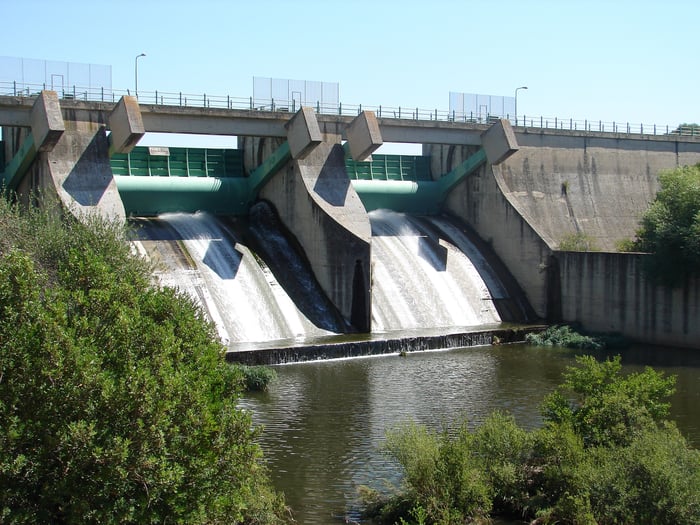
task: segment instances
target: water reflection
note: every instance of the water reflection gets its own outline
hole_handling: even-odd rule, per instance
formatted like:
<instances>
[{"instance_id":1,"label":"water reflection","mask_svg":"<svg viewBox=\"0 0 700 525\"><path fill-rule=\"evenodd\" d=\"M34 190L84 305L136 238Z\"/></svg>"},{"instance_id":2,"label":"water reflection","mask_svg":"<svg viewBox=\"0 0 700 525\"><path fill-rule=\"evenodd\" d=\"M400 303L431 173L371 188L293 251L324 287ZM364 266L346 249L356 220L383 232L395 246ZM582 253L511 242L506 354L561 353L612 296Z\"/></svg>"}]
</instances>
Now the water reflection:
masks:
<instances>
[{"instance_id":1,"label":"water reflection","mask_svg":"<svg viewBox=\"0 0 700 525\"><path fill-rule=\"evenodd\" d=\"M396 467L379 451L387 429L410 419L437 429L463 416L476 426L491 412L498 409L511 412L521 426L532 429L541 423L539 406L544 396L560 383L564 367L573 363L574 352L562 350L516 346L474 348L394 356L277 366L278 380L267 393L249 396L241 402L253 412L255 422L265 426L261 440L276 486L285 493L299 523L325 525L349 517L357 519L356 489L361 484L382 488L383 480L399 481ZM660 348L645 356L643 348L622 354L625 370L638 370L653 354L656 367L678 376L677 393L673 401L673 414L681 429L697 446L700 440L700 355L663 351L663 360L659 359Z\"/></svg>"}]
</instances>

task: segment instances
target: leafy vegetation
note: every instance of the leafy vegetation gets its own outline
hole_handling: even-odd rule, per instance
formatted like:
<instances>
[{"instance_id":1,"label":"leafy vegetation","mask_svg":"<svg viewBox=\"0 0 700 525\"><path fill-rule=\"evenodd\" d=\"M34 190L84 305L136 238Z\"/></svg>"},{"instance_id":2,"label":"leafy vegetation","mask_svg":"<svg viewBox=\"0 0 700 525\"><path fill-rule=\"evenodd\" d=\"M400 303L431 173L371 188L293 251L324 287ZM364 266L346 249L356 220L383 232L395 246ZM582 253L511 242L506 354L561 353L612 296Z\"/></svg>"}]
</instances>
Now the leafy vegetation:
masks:
<instances>
[{"instance_id":1,"label":"leafy vegetation","mask_svg":"<svg viewBox=\"0 0 700 525\"><path fill-rule=\"evenodd\" d=\"M555 346L566 348L595 351L596 350L625 348L629 342L623 335L616 333L599 334L590 335L582 334L569 325L553 325L540 332L533 332L526 334L526 342L531 345L538 346Z\"/></svg>"},{"instance_id":2,"label":"leafy vegetation","mask_svg":"<svg viewBox=\"0 0 700 525\"><path fill-rule=\"evenodd\" d=\"M671 134L686 135L700 135L700 125L696 123L683 123L679 124L677 128L670 132Z\"/></svg>"},{"instance_id":3,"label":"leafy vegetation","mask_svg":"<svg viewBox=\"0 0 700 525\"><path fill-rule=\"evenodd\" d=\"M274 381L277 377L277 374L275 370L269 367L263 366L240 366L239 368L243 375L245 387L246 391L266 391L270 383Z\"/></svg>"},{"instance_id":4,"label":"leafy vegetation","mask_svg":"<svg viewBox=\"0 0 700 525\"><path fill-rule=\"evenodd\" d=\"M635 241L626 237L625 239L621 239L617 240L615 244L616 248L616 251L624 253L629 253L637 251L637 246Z\"/></svg>"},{"instance_id":5,"label":"leafy vegetation","mask_svg":"<svg viewBox=\"0 0 700 525\"><path fill-rule=\"evenodd\" d=\"M563 251L586 252L599 251L599 249L596 245L594 238L582 232L577 232L564 236L559 244L559 250Z\"/></svg>"},{"instance_id":6,"label":"leafy vegetation","mask_svg":"<svg viewBox=\"0 0 700 525\"><path fill-rule=\"evenodd\" d=\"M590 350L599 350L605 347L604 341L595 337L580 334L567 325L556 325L549 327L541 332L535 333L533 332L526 334L526 342L532 345L543 346L557 346L567 348Z\"/></svg>"},{"instance_id":7,"label":"leafy vegetation","mask_svg":"<svg viewBox=\"0 0 700 525\"><path fill-rule=\"evenodd\" d=\"M665 284L672 285L678 284L688 277L700 275L700 164L693 166L686 166L661 173L659 177L660 188L655 200L642 218L635 245L636 250L654 254L649 259L649 271L653 277Z\"/></svg>"},{"instance_id":8,"label":"leafy vegetation","mask_svg":"<svg viewBox=\"0 0 700 525\"><path fill-rule=\"evenodd\" d=\"M365 488L367 511L381 523L455 524L488 523L491 515L502 515L542 524L685 524L700 523L700 452L691 448L668 418L669 406L667 400L674 390L675 380L651 369L625 376L621 374L620 358L599 362L589 356L582 356L567 370L563 384L546 398L542 405L543 427L532 432L520 429L511 415L496 412L472 432L464 421L457 428L434 432L414 423L405 424L387 433L386 450L400 465L404 473L402 487L389 495Z\"/></svg>"},{"instance_id":9,"label":"leafy vegetation","mask_svg":"<svg viewBox=\"0 0 700 525\"><path fill-rule=\"evenodd\" d=\"M214 330L191 300L171 289L162 289L152 284L150 267L131 255L121 227L93 218L83 223L61 215L59 208L21 210L0 198L0 523L219 523L260 524L285 522L285 510L281 496L272 491L250 416L235 405L244 380L240 371L226 364Z\"/></svg>"}]
</instances>

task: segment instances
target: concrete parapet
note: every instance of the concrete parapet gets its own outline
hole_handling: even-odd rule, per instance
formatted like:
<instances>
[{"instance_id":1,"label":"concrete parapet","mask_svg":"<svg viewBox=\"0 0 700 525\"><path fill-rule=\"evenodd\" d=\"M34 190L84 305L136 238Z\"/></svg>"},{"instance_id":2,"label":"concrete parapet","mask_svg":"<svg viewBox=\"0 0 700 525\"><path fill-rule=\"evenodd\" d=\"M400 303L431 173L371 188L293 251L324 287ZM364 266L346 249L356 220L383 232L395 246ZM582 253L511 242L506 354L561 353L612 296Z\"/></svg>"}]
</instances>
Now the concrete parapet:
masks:
<instances>
[{"instance_id":1,"label":"concrete parapet","mask_svg":"<svg viewBox=\"0 0 700 525\"><path fill-rule=\"evenodd\" d=\"M362 111L350 124L346 129L347 139L349 144L351 157L355 161L364 161L378 148L383 144L382 136L378 122L374 112L368 111Z\"/></svg>"},{"instance_id":2,"label":"concrete parapet","mask_svg":"<svg viewBox=\"0 0 700 525\"><path fill-rule=\"evenodd\" d=\"M43 90L36 99L32 107L30 119L31 125L31 131L33 136L36 149L39 152L51 151L58 141L65 130L65 126L57 94L55 91Z\"/></svg>"},{"instance_id":3,"label":"concrete parapet","mask_svg":"<svg viewBox=\"0 0 700 525\"><path fill-rule=\"evenodd\" d=\"M293 159L303 159L317 146L322 142L322 135L313 108L309 107L301 107L300 109L287 124L287 139L289 143L291 155Z\"/></svg>"},{"instance_id":4,"label":"concrete parapet","mask_svg":"<svg viewBox=\"0 0 700 525\"><path fill-rule=\"evenodd\" d=\"M111 131L110 138L110 153L128 153L134 148L145 133L145 128L143 122L139 105L137 99L131 96L123 96L116 105L108 117L108 123Z\"/></svg>"},{"instance_id":5,"label":"concrete parapet","mask_svg":"<svg viewBox=\"0 0 700 525\"><path fill-rule=\"evenodd\" d=\"M518 145L515 134L509 121L505 119L500 119L486 130L482 136L483 146L486 152L487 158L492 165L496 165L502 162L518 150Z\"/></svg>"},{"instance_id":6,"label":"concrete parapet","mask_svg":"<svg viewBox=\"0 0 700 525\"><path fill-rule=\"evenodd\" d=\"M323 290L347 321L359 331L366 332L371 329L371 263L370 259L371 229L367 214L345 171L344 150L341 145L323 142L304 158L291 161L261 189L260 197L272 203L286 227L292 233L303 248L316 277Z\"/></svg>"}]
</instances>

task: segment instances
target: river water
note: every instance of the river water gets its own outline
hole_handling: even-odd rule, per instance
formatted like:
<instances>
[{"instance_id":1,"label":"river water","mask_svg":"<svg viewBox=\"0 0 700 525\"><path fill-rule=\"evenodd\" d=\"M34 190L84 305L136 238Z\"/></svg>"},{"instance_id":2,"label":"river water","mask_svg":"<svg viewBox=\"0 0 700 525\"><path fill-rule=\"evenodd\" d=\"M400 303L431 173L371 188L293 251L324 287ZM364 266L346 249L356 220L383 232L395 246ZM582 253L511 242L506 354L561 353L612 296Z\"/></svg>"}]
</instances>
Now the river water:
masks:
<instances>
[{"instance_id":1,"label":"river water","mask_svg":"<svg viewBox=\"0 0 700 525\"><path fill-rule=\"evenodd\" d=\"M254 422L265 427L260 440L276 488L284 493L299 524L322 525L358 520L357 487L367 485L381 489L387 480L397 484L400 474L397 468L380 451L387 428L411 420L438 429L460 418L467 418L471 425L477 425L491 412L498 409L511 412L521 426L531 429L541 424L539 406L544 396L559 384L566 366L574 364L574 350L508 345L377 357L276 366L278 378L266 393L248 395L240 401L243 407L252 411ZM626 372L640 370L646 364L677 377L677 392L672 401L672 416L684 434L696 447L700 446L700 352L636 347L621 352L623 367Z\"/></svg>"}]
</instances>

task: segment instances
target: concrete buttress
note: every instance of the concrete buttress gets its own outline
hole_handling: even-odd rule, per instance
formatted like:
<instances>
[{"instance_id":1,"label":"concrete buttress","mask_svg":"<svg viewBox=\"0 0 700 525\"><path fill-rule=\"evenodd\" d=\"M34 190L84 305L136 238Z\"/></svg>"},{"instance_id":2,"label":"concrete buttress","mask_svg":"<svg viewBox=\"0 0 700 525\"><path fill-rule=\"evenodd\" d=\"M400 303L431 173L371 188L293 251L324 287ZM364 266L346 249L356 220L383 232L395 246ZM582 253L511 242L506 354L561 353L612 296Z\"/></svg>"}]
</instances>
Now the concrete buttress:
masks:
<instances>
[{"instance_id":1,"label":"concrete buttress","mask_svg":"<svg viewBox=\"0 0 700 525\"><path fill-rule=\"evenodd\" d=\"M292 160L260 190L260 197L272 203L276 208L284 224L294 235L301 245L322 288L344 317L360 332L368 332L371 328L371 275L370 262L371 228L368 216L346 173L343 147L339 144L324 142L315 146L311 152L303 158Z\"/></svg>"}]
</instances>

